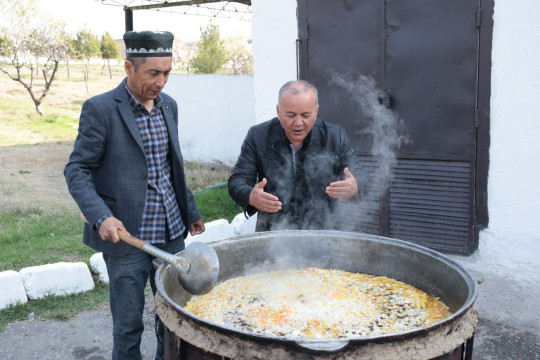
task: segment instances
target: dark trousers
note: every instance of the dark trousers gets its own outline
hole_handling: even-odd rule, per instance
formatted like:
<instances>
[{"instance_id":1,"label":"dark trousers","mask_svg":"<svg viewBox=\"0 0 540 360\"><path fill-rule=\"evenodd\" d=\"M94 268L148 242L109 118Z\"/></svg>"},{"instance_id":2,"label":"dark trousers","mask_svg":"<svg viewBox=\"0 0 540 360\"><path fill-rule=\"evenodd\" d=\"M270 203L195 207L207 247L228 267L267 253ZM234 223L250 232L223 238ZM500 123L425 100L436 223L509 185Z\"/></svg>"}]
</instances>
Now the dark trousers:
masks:
<instances>
[{"instance_id":1,"label":"dark trousers","mask_svg":"<svg viewBox=\"0 0 540 360\"><path fill-rule=\"evenodd\" d=\"M109 278L110 298L110 305L113 322L113 347L112 360L142 360L140 349L141 337L144 330L143 315L145 300L144 291L149 277L153 295L156 291L155 280L155 269L152 262L154 257L134 247L126 255L119 257L111 256L104 254L104 258L107 268ZM155 360L163 360L163 325L156 315L155 322L157 342L157 347ZM170 253L176 253L184 249L184 242L181 238L156 246Z\"/></svg>"}]
</instances>

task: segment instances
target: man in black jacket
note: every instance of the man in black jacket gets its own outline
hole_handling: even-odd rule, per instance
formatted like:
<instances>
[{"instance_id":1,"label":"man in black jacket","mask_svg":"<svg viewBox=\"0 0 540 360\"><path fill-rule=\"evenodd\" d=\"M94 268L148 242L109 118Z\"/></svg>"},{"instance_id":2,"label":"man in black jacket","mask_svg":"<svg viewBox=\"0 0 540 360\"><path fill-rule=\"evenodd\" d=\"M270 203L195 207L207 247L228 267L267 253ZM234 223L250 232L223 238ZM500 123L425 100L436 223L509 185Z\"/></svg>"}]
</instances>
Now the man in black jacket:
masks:
<instances>
[{"instance_id":1,"label":"man in black jacket","mask_svg":"<svg viewBox=\"0 0 540 360\"><path fill-rule=\"evenodd\" d=\"M319 106L317 90L310 82L301 80L286 82L279 91L277 110L278 117L252 127L249 131L241 148L241 152L228 183L229 194L244 210L249 217L258 211L256 231L292 229L341 229L339 203L351 199L356 199L367 189L367 176L362 170L345 131L341 126L329 123L317 118Z\"/></svg>"}]
</instances>

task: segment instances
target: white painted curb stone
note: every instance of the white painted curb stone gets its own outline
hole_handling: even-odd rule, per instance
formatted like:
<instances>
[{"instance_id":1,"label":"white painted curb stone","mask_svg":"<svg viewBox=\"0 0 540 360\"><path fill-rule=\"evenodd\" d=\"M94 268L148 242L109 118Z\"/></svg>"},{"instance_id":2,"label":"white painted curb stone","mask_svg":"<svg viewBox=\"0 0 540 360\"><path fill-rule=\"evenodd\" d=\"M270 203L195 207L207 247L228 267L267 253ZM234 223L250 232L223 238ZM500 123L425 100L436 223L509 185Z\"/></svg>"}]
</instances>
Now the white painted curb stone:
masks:
<instances>
[{"instance_id":1,"label":"white painted curb stone","mask_svg":"<svg viewBox=\"0 0 540 360\"><path fill-rule=\"evenodd\" d=\"M89 262L93 272L97 274L99 278L100 281L108 284L109 282L109 278L108 273L105 262L103 257L103 253L100 252L95 254L90 257Z\"/></svg>"},{"instance_id":2,"label":"white painted curb stone","mask_svg":"<svg viewBox=\"0 0 540 360\"><path fill-rule=\"evenodd\" d=\"M205 232L201 234L193 236L189 235L187 237L185 240L186 247L192 242L201 242L205 243L234 236L234 232L233 228L226 219L220 219L205 224Z\"/></svg>"},{"instance_id":3,"label":"white painted curb stone","mask_svg":"<svg viewBox=\"0 0 540 360\"><path fill-rule=\"evenodd\" d=\"M71 263L61 262L57 263L30 267L22 269L20 273L27 295L29 299L37 299L45 297L48 295L67 295L92 290L95 286L89 268L85 263L81 262Z\"/></svg>"},{"instance_id":4,"label":"white painted curb stone","mask_svg":"<svg viewBox=\"0 0 540 360\"><path fill-rule=\"evenodd\" d=\"M255 232L257 217L257 213L250 217L246 219L244 213L238 213L232 221L231 224L234 230L234 235L241 235Z\"/></svg>"},{"instance_id":5,"label":"white painted curb stone","mask_svg":"<svg viewBox=\"0 0 540 360\"><path fill-rule=\"evenodd\" d=\"M5 309L10 305L25 304L28 300L21 276L18 272L11 270L0 272L0 310Z\"/></svg>"}]
</instances>

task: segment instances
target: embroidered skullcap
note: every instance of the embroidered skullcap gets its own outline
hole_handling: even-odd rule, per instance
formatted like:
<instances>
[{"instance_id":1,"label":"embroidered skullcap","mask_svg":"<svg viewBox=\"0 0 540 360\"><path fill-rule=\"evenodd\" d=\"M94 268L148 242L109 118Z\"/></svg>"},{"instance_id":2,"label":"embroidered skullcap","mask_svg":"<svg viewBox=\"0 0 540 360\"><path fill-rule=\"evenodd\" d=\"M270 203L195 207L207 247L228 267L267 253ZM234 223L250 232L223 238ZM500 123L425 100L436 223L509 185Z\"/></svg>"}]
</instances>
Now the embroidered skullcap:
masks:
<instances>
[{"instance_id":1,"label":"embroidered skullcap","mask_svg":"<svg viewBox=\"0 0 540 360\"><path fill-rule=\"evenodd\" d=\"M134 31L128 31L123 35L126 47L126 57L165 57L172 56L172 47L174 36L171 32L165 31L142 31L138 32Z\"/></svg>"}]
</instances>

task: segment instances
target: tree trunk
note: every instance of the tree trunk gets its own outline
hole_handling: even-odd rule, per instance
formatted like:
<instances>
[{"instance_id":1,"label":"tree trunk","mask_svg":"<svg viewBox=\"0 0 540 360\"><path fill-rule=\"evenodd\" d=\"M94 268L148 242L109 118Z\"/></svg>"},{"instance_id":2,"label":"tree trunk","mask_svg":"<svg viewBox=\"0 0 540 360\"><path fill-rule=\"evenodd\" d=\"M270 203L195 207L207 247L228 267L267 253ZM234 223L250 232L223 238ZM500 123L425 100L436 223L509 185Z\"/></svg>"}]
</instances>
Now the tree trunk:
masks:
<instances>
[{"instance_id":1,"label":"tree trunk","mask_svg":"<svg viewBox=\"0 0 540 360\"><path fill-rule=\"evenodd\" d=\"M110 65L110 61L108 60L107 59L107 63L109 71L110 78L112 81L112 73Z\"/></svg>"},{"instance_id":2,"label":"tree trunk","mask_svg":"<svg viewBox=\"0 0 540 360\"><path fill-rule=\"evenodd\" d=\"M87 93L90 93L89 84L88 82L89 78L89 70L88 68L84 70L83 69L83 73L86 87Z\"/></svg>"},{"instance_id":3,"label":"tree trunk","mask_svg":"<svg viewBox=\"0 0 540 360\"><path fill-rule=\"evenodd\" d=\"M23 81L21 77L14 78L10 76L12 79L18 82L26 89L32 100L35 106L35 108L39 115L43 116L43 112L40 107L41 103L41 102L36 96L33 90L32 85L33 84L28 84ZM31 71L32 71L33 74L33 68Z\"/></svg>"},{"instance_id":4,"label":"tree trunk","mask_svg":"<svg viewBox=\"0 0 540 360\"><path fill-rule=\"evenodd\" d=\"M44 116L44 113L41 108L41 103L39 102L35 102L35 108L36 110L40 116Z\"/></svg>"}]
</instances>

